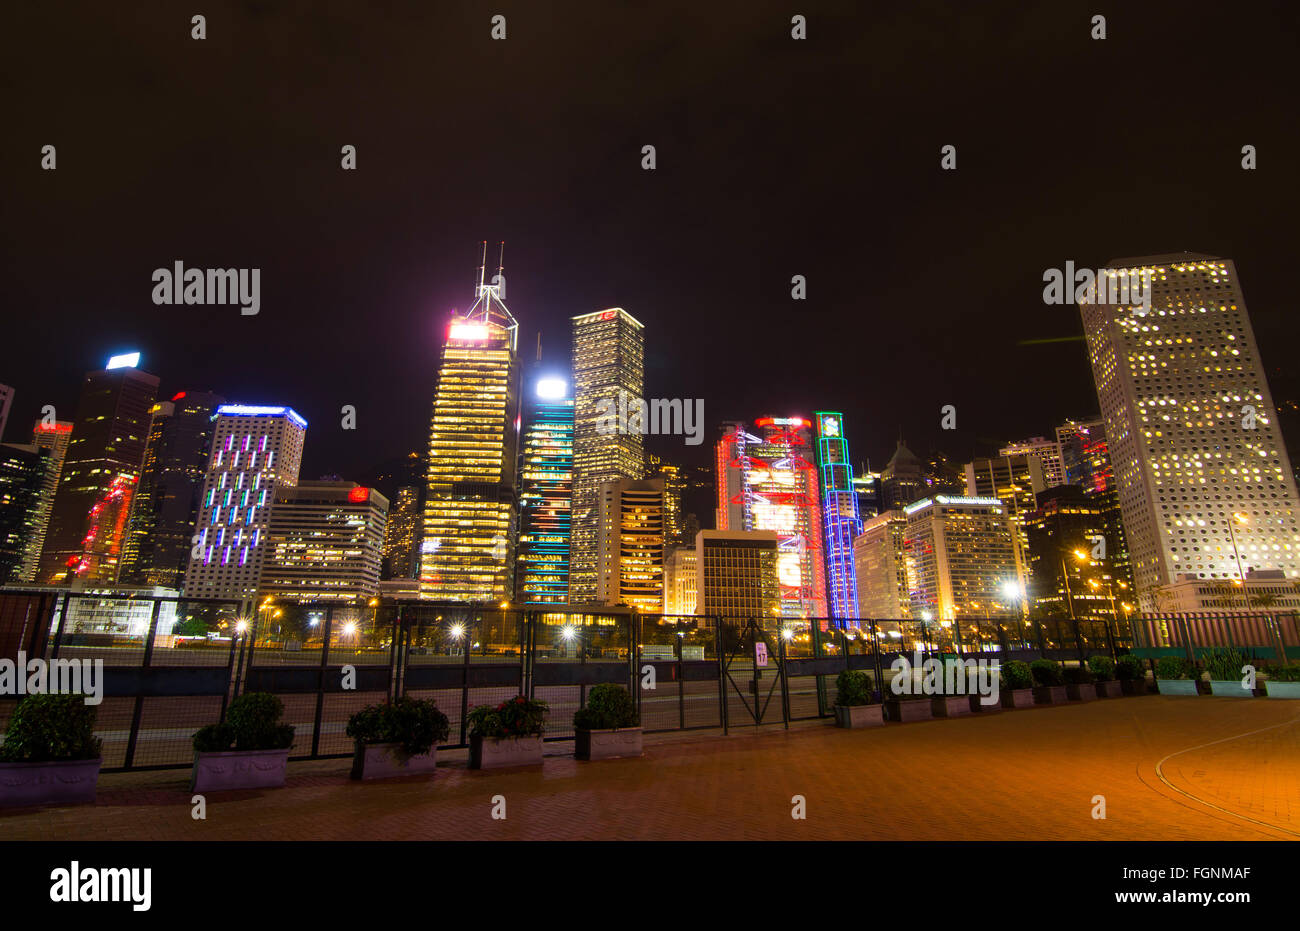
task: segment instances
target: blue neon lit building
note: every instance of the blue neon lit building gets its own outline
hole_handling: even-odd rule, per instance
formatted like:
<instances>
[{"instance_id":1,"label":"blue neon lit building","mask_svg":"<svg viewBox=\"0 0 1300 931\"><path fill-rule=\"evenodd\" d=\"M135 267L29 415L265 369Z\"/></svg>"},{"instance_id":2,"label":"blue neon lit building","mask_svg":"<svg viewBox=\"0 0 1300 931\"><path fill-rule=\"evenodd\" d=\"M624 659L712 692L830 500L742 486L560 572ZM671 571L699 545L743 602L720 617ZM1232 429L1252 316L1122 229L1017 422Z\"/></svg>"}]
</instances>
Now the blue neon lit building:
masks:
<instances>
[{"instance_id":1,"label":"blue neon lit building","mask_svg":"<svg viewBox=\"0 0 1300 931\"><path fill-rule=\"evenodd\" d=\"M574 401L566 381L558 378L543 378L536 382L523 427L520 476L520 519L517 550L516 600L528 604L563 604L569 601L569 584L573 466Z\"/></svg>"},{"instance_id":2,"label":"blue neon lit building","mask_svg":"<svg viewBox=\"0 0 1300 931\"><path fill-rule=\"evenodd\" d=\"M854 618L858 617L856 577L852 539L862 532L853 473L846 439L843 435L842 413L815 412L817 436L817 458L821 482L828 603L833 618Z\"/></svg>"}]
</instances>

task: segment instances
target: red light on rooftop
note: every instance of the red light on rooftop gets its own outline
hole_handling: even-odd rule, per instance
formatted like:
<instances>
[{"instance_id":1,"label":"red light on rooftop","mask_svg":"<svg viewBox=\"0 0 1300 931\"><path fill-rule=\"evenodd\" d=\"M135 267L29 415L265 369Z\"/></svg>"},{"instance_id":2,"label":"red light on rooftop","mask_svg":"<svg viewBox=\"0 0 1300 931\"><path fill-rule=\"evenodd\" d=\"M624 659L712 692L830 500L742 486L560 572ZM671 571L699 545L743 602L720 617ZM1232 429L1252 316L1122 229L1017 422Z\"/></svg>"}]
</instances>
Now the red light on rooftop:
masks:
<instances>
[{"instance_id":1,"label":"red light on rooftop","mask_svg":"<svg viewBox=\"0 0 1300 931\"><path fill-rule=\"evenodd\" d=\"M358 486L350 489L348 495L349 501L358 503L368 501L370 493L370 489L366 487L362 487Z\"/></svg>"},{"instance_id":2,"label":"red light on rooftop","mask_svg":"<svg viewBox=\"0 0 1300 931\"><path fill-rule=\"evenodd\" d=\"M187 392L181 391L172 398L172 402L178 401L186 397Z\"/></svg>"},{"instance_id":3,"label":"red light on rooftop","mask_svg":"<svg viewBox=\"0 0 1300 931\"><path fill-rule=\"evenodd\" d=\"M43 422L36 427L42 432L48 432L67 433L72 431L72 423L61 423L47 424Z\"/></svg>"}]
</instances>

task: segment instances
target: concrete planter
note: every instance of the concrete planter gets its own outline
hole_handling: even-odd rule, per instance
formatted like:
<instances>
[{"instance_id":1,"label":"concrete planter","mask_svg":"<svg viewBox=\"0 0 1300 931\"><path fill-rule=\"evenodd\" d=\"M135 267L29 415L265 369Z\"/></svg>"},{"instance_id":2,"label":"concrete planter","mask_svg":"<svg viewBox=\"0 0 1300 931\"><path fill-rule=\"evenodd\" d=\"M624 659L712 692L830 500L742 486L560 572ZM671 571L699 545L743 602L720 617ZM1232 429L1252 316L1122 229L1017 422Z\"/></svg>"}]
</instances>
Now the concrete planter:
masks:
<instances>
[{"instance_id":1,"label":"concrete planter","mask_svg":"<svg viewBox=\"0 0 1300 931\"><path fill-rule=\"evenodd\" d=\"M836 726L849 729L882 726L884 722L882 705L876 704L845 706L836 704L834 708Z\"/></svg>"},{"instance_id":2,"label":"concrete planter","mask_svg":"<svg viewBox=\"0 0 1300 931\"><path fill-rule=\"evenodd\" d=\"M1096 688L1096 683L1077 683L1075 684L1067 684L1066 689L1067 698L1071 701L1091 701L1099 698Z\"/></svg>"},{"instance_id":3,"label":"concrete planter","mask_svg":"<svg viewBox=\"0 0 1300 931\"><path fill-rule=\"evenodd\" d=\"M102 765L102 759L38 762L12 762L0 763L0 808L91 803L95 801L98 774Z\"/></svg>"},{"instance_id":4,"label":"concrete planter","mask_svg":"<svg viewBox=\"0 0 1300 931\"><path fill-rule=\"evenodd\" d=\"M198 793L229 790L275 788L285 786L289 748L280 749L249 751L226 751L195 754L190 790Z\"/></svg>"},{"instance_id":5,"label":"concrete planter","mask_svg":"<svg viewBox=\"0 0 1300 931\"><path fill-rule=\"evenodd\" d=\"M1285 681L1265 680L1265 688L1267 697L1271 698L1292 699L1300 699L1300 681Z\"/></svg>"},{"instance_id":6,"label":"concrete planter","mask_svg":"<svg viewBox=\"0 0 1300 931\"><path fill-rule=\"evenodd\" d=\"M1006 693L998 693L998 700L990 704L982 704L983 695L975 694L967 697L970 709L972 713L980 713L999 712L1003 709L1001 696Z\"/></svg>"},{"instance_id":7,"label":"concrete planter","mask_svg":"<svg viewBox=\"0 0 1300 931\"><path fill-rule=\"evenodd\" d=\"M437 748L433 747L425 754L409 756L403 754L398 743L365 744L358 742L355 746L351 778L355 780L370 780L433 773L436 767Z\"/></svg>"},{"instance_id":8,"label":"concrete planter","mask_svg":"<svg viewBox=\"0 0 1300 931\"><path fill-rule=\"evenodd\" d=\"M1127 696L1143 695L1148 694L1148 687L1146 678L1138 679L1120 680L1121 684L1122 693Z\"/></svg>"},{"instance_id":9,"label":"concrete planter","mask_svg":"<svg viewBox=\"0 0 1300 931\"><path fill-rule=\"evenodd\" d=\"M931 698L932 715L936 717L951 717L971 714L970 696L939 696Z\"/></svg>"},{"instance_id":10,"label":"concrete planter","mask_svg":"<svg viewBox=\"0 0 1300 931\"><path fill-rule=\"evenodd\" d=\"M1000 691L1000 699L1002 707L1007 709L1026 708L1031 707L1035 704L1034 689L1009 689Z\"/></svg>"},{"instance_id":11,"label":"concrete planter","mask_svg":"<svg viewBox=\"0 0 1300 931\"><path fill-rule=\"evenodd\" d=\"M890 721L903 723L914 721L931 719L933 715L931 700L923 699L891 700L884 702L884 715Z\"/></svg>"},{"instance_id":12,"label":"concrete planter","mask_svg":"<svg viewBox=\"0 0 1300 931\"><path fill-rule=\"evenodd\" d=\"M1108 680L1108 681L1095 682L1094 686L1097 698L1113 698L1120 697L1124 694L1122 684L1119 680Z\"/></svg>"},{"instance_id":13,"label":"concrete planter","mask_svg":"<svg viewBox=\"0 0 1300 931\"><path fill-rule=\"evenodd\" d=\"M1066 685L1052 686L1034 687L1032 691L1035 704L1060 704L1067 703L1069 699Z\"/></svg>"},{"instance_id":14,"label":"concrete planter","mask_svg":"<svg viewBox=\"0 0 1300 931\"><path fill-rule=\"evenodd\" d=\"M1209 683L1212 695L1216 696L1225 697L1252 698L1254 694L1252 690L1246 689L1241 686L1240 680L1215 680L1211 679Z\"/></svg>"},{"instance_id":15,"label":"concrete planter","mask_svg":"<svg viewBox=\"0 0 1300 931\"><path fill-rule=\"evenodd\" d=\"M1167 695L1194 696L1199 694L1197 681L1188 679L1161 679L1156 681L1158 694Z\"/></svg>"},{"instance_id":16,"label":"concrete planter","mask_svg":"<svg viewBox=\"0 0 1300 931\"><path fill-rule=\"evenodd\" d=\"M575 757L581 760L596 761L628 757L640 757L643 753L643 741L642 728L637 727L589 730L577 729L575 736Z\"/></svg>"},{"instance_id":17,"label":"concrete planter","mask_svg":"<svg viewBox=\"0 0 1300 931\"><path fill-rule=\"evenodd\" d=\"M543 747L541 735L522 737L494 738L470 737L470 769L489 769L541 765L543 761Z\"/></svg>"}]
</instances>

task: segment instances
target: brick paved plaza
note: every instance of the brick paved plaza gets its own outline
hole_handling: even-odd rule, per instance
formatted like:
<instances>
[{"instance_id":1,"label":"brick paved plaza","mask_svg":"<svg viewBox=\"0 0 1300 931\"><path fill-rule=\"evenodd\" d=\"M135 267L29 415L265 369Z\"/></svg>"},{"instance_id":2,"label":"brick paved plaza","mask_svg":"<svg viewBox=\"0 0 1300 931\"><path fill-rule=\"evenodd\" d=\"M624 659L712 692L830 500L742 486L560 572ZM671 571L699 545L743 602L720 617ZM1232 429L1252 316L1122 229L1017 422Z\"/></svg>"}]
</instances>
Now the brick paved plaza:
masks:
<instances>
[{"instance_id":1,"label":"brick paved plaza","mask_svg":"<svg viewBox=\"0 0 1300 931\"><path fill-rule=\"evenodd\" d=\"M485 773L467 770L464 752L442 754L437 775L363 784L347 780L348 760L292 763L286 789L211 794L206 822L191 819L187 769L102 775L96 806L0 812L0 836L15 840L754 839L1067 840L1245 840L1300 839L1300 703L1277 700L1144 696L853 731L838 730L824 722L746 732L650 736L642 759L592 763L575 762L570 741L551 743L543 769ZM505 795L508 818L502 822L489 817L493 795ZM807 799L807 820L791 819L791 796ZM1107 820L1091 818L1092 797L1106 796Z\"/></svg>"}]
</instances>

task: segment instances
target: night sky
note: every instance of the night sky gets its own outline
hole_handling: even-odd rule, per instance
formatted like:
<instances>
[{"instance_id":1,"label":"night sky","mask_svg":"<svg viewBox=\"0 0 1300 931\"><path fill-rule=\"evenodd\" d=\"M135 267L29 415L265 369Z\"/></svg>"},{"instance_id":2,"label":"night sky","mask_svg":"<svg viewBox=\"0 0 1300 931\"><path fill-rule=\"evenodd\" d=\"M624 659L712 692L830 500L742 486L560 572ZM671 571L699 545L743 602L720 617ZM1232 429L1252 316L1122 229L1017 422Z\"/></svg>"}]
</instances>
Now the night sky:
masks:
<instances>
[{"instance_id":1,"label":"night sky","mask_svg":"<svg viewBox=\"0 0 1300 931\"><path fill-rule=\"evenodd\" d=\"M70 420L82 375L116 352L138 348L165 395L206 388L243 402L290 404L310 421L302 475L360 477L380 461L424 446L445 315L471 303L480 240L504 241L508 298L528 358L540 330L548 364L567 369L571 315L621 305L647 326L647 396L705 399L706 445L653 440L650 449L703 465L719 420L843 409L853 457L882 467L901 432L918 453L941 447L960 460L1097 410L1076 308L1042 303L1044 269L1188 249L1234 258L1275 390L1295 374L1295 219L1300 210L1296 177L1297 3L685 3L297 3L171 3L10 4L1 37L5 143L0 149L0 276L5 300L0 380L18 390L5 441L22 441L44 403ZM262 312L243 317L236 306L154 306L151 272L179 260L193 267L260 267ZM957 405L958 431L939 430L941 405ZM957 145L957 171L939 170L942 145ZM791 301L790 277L807 275L808 300ZM808 40L789 38L793 13L808 17ZM356 145L358 171L340 170L342 145ZM341 405L357 406L358 430L340 429ZM1092 14L1107 15L1107 40L1090 39ZM57 171L40 170L40 148L57 146ZM193 13L207 16L207 40L189 38ZM1241 170L1242 145L1258 147L1258 170ZM642 145L657 146L657 170L641 170ZM507 40L489 38L495 13L507 16Z\"/></svg>"}]
</instances>

